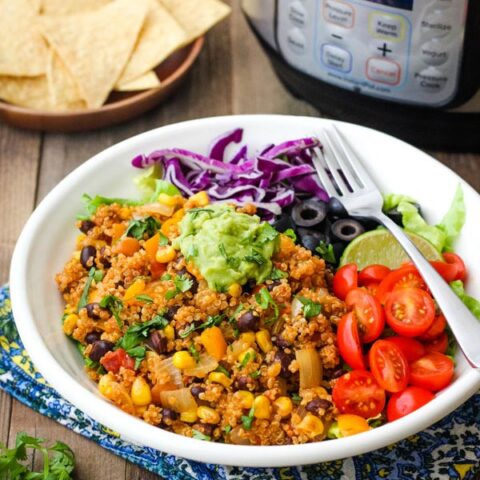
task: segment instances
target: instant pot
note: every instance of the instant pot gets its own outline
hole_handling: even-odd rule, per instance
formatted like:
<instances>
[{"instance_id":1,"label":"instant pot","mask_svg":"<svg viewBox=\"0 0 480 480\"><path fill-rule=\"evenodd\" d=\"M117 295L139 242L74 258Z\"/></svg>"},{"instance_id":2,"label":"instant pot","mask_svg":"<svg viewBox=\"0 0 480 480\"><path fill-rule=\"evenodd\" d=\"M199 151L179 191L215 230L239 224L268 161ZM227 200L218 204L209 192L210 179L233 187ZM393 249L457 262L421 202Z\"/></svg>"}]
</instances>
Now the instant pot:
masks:
<instances>
[{"instance_id":1,"label":"instant pot","mask_svg":"<svg viewBox=\"0 0 480 480\"><path fill-rule=\"evenodd\" d=\"M243 0L243 9L251 27L269 56L279 77L292 93L309 101L323 113L345 120L377 128L424 147L458 150L480 150L480 0Z\"/></svg>"}]
</instances>

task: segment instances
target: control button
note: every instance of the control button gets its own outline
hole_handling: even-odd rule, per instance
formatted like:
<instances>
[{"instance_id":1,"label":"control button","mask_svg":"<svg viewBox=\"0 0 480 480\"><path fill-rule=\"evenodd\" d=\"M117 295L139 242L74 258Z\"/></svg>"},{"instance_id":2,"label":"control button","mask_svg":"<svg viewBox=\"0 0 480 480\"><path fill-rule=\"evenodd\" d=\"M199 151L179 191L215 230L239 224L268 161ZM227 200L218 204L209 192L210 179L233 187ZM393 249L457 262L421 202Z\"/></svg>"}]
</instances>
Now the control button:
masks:
<instances>
[{"instance_id":1,"label":"control button","mask_svg":"<svg viewBox=\"0 0 480 480\"><path fill-rule=\"evenodd\" d=\"M293 28L288 32L287 37L287 42L290 48L294 53L299 54L303 54L306 50L307 40L304 34L297 28Z\"/></svg>"},{"instance_id":2,"label":"control button","mask_svg":"<svg viewBox=\"0 0 480 480\"><path fill-rule=\"evenodd\" d=\"M297 0L290 5L289 10L289 18L292 23L297 26L303 28L307 25L307 12L305 8L301 2Z\"/></svg>"},{"instance_id":3,"label":"control button","mask_svg":"<svg viewBox=\"0 0 480 480\"><path fill-rule=\"evenodd\" d=\"M428 93L435 93L439 92L443 90L448 80L447 75L442 72L438 69L434 67L428 67L428 68L414 74L415 79L420 88L424 91Z\"/></svg>"},{"instance_id":4,"label":"control button","mask_svg":"<svg viewBox=\"0 0 480 480\"><path fill-rule=\"evenodd\" d=\"M405 36L405 22L402 16L375 12L370 15L369 27L371 35L377 38L396 41L402 41Z\"/></svg>"},{"instance_id":5,"label":"control button","mask_svg":"<svg viewBox=\"0 0 480 480\"><path fill-rule=\"evenodd\" d=\"M328 23L332 23L340 26L344 28L353 28L355 21L355 12L354 7L342 1L338 0L325 0L323 7L323 14L324 18Z\"/></svg>"},{"instance_id":6,"label":"control button","mask_svg":"<svg viewBox=\"0 0 480 480\"><path fill-rule=\"evenodd\" d=\"M436 0L435 4L433 5L435 9L436 8L445 9L450 7L453 6L454 2L454 0Z\"/></svg>"},{"instance_id":7,"label":"control button","mask_svg":"<svg viewBox=\"0 0 480 480\"><path fill-rule=\"evenodd\" d=\"M367 78L376 82L391 85L396 85L400 82L401 72L401 68L399 64L391 60L376 58L370 58L367 60L366 73Z\"/></svg>"},{"instance_id":8,"label":"control button","mask_svg":"<svg viewBox=\"0 0 480 480\"><path fill-rule=\"evenodd\" d=\"M346 73L350 72L352 68L352 57L351 53L346 50L335 45L329 44L324 44L321 48L321 53L322 63L326 66L333 69Z\"/></svg>"},{"instance_id":9,"label":"control button","mask_svg":"<svg viewBox=\"0 0 480 480\"><path fill-rule=\"evenodd\" d=\"M393 56L397 54L396 49L398 49L398 46L391 42L386 41L382 40L373 40L370 45L370 49L373 55L388 58Z\"/></svg>"},{"instance_id":10,"label":"control button","mask_svg":"<svg viewBox=\"0 0 480 480\"><path fill-rule=\"evenodd\" d=\"M436 11L426 17L421 21L421 25L422 31L424 35L430 38L435 37L444 37L450 34L453 30L453 23L451 18L443 11Z\"/></svg>"},{"instance_id":11,"label":"control button","mask_svg":"<svg viewBox=\"0 0 480 480\"><path fill-rule=\"evenodd\" d=\"M449 55L447 46L437 38L435 38L421 46L420 50L421 52L421 57L424 63L428 65L437 66L444 64L448 59Z\"/></svg>"}]
</instances>

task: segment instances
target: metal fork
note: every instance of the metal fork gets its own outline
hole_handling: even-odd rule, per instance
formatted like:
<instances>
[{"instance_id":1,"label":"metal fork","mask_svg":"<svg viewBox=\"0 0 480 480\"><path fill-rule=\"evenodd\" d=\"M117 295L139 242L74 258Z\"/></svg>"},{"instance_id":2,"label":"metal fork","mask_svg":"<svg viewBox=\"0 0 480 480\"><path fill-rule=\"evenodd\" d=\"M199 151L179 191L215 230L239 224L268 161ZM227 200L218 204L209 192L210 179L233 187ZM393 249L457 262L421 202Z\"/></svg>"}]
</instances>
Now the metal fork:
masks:
<instances>
[{"instance_id":1,"label":"metal fork","mask_svg":"<svg viewBox=\"0 0 480 480\"><path fill-rule=\"evenodd\" d=\"M382 212L383 198L378 188L345 138L338 128L332 124L331 129L325 129L321 138L324 142L324 149L316 148L311 151L313 162L322 184L329 195L338 198L350 215L368 217L376 220L386 227L399 242L413 262L429 288L446 318L457 341L470 364L476 369L480 369L480 323L411 241L401 228Z\"/></svg>"}]
</instances>

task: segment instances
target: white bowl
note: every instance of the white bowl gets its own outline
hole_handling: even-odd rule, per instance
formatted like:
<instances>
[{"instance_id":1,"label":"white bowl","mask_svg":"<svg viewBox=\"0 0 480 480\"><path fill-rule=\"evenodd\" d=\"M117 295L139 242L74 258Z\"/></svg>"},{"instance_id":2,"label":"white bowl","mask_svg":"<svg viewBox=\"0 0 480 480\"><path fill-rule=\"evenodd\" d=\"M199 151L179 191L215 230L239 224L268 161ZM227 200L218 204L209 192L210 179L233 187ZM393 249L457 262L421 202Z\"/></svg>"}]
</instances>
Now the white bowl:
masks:
<instances>
[{"instance_id":1,"label":"white bowl","mask_svg":"<svg viewBox=\"0 0 480 480\"><path fill-rule=\"evenodd\" d=\"M303 445L283 446L239 446L213 443L192 439L162 430L125 413L101 397L95 385L84 372L82 359L72 343L62 332L60 319L63 311L62 301L53 278L70 256L78 231L74 228L75 216L82 210L81 195L85 193L117 197L128 197L136 194L131 178L139 171L131 167L130 160L139 153L148 153L158 148L179 147L205 152L213 138L233 128L244 127L244 141L252 148L260 148L267 144L312 134L319 131L328 121L322 119L282 116L232 116L196 120L164 127L141 134L111 147L90 159L69 175L51 191L31 216L20 237L13 256L10 279L13 310L21 337L36 366L54 388L73 404L99 422L116 431L126 440L197 461L230 465L264 467L290 466L328 461L364 453L396 442L431 425L463 403L480 388L480 374L469 366L461 353L457 354L455 381L427 405L400 420L352 437ZM467 219L457 250L465 260L470 272L468 291L480 297L480 264L477 260L480 234L480 197L473 189L450 170L429 156L401 141L372 130L349 124L338 124L361 153L383 192L405 193L418 199L429 221L438 221L447 209L459 182L463 186L467 208Z\"/></svg>"}]
</instances>

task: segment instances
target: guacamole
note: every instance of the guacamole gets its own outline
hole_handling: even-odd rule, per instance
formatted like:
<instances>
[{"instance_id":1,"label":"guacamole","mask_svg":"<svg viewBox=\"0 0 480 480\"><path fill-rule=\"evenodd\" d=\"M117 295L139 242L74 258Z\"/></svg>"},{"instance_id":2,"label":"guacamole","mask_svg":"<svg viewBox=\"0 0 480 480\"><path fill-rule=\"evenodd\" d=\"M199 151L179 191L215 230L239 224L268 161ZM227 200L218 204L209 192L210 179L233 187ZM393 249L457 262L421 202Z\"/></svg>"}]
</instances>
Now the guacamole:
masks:
<instances>
[{"instance_id":1,"label":"guacamole","mask_svg":"<svg viewBox=\"0 0 480 480\"><path fill-rule=\"evenodd\" d=\"M257 283L262 283L270 275L272 268L271 258L277 247L279 234L272 226L265 222L261 222L259 217L236 212L234 207L223 204L214 204L206 207L188 210L179 225L181 235L174 242L174 247L180 249L187 261L193 262L208 283L209 288L219 291L224 291L231 285L235 283L242 285L252 278Z\"/></svg>"}]
</instances>

